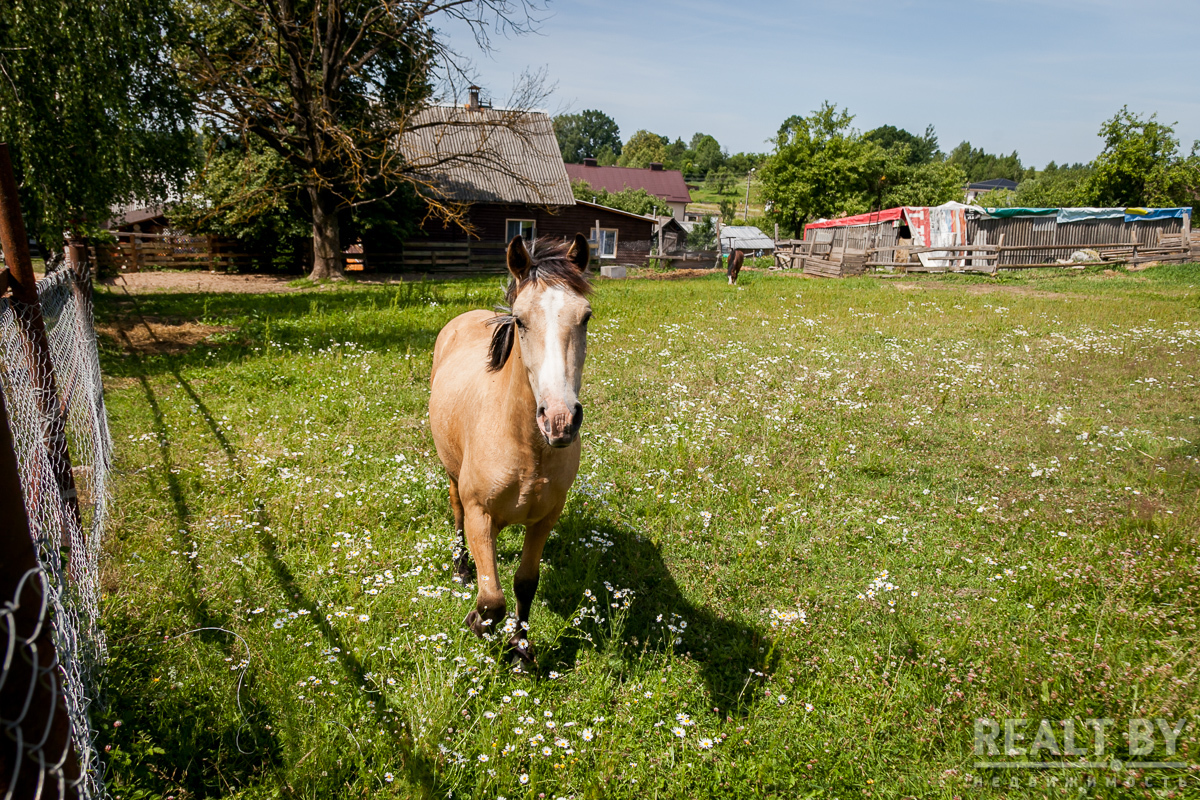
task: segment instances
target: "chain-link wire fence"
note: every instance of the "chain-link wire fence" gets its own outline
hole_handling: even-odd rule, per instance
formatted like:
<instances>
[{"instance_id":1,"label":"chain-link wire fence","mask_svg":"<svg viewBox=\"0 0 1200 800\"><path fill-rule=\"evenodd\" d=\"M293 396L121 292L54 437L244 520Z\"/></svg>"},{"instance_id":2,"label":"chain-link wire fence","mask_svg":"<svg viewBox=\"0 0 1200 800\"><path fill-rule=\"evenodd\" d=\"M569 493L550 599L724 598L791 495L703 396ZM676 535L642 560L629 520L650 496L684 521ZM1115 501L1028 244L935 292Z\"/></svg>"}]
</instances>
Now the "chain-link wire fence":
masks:
<instances>
[{"instance_id":1,"label":"chain-link wire fence","mask_svg":"<svg viewBox=\"0 0 1200 800\"><path fill-rule=\"evenodd\" d=\"M65 267L37 282L38 303L27 303L12 297L0 299L0 384L7 413L29 535L36 562L18 575L11 567L0 571L0 731L0 798L103 797L93 731L87 713L92 698L93 674L104 654L104 640L98 625L100 541L106 515L111 447L104 406L88 276ZM4 537L21 537L21 531L3 531Z\"/></svg>"}]
</instances>

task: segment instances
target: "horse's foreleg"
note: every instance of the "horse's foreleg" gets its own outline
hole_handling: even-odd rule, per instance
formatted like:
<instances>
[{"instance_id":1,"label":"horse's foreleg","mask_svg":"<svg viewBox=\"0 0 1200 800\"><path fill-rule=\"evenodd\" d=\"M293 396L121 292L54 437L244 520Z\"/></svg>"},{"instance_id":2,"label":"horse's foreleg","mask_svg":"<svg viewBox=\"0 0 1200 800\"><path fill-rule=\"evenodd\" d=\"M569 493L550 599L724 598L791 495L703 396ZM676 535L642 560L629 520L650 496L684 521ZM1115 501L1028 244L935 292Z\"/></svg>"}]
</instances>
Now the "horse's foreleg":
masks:
<instances>
[{"instance_id":1,"label":"horse's foreleg","mask_svg":"<svg viewBox=\"0 0 1200 800\"><path fill-rule=\"evenodd\" d=\"M560 515L556 512L544 520L527 526L520 564L515 572L513 588L517 604L517 628L509 642L515 653L522 661L533 662L533 654L528 638L528 621L540 578L540 563L545 543Z\"/></svg>"},{"instance_id":2,"label":"horse's foreleg","mask_svg":"<svg viewBox=\"0 0 1200 800\"><path fill-rule=\"evenodd\" d=\"M474 575L470 553L466 542L464 522L464 510L459 494L457 481L450 479L449 494L451 508L454 519L457 540L454 553L455 578L464 585L470 582Z\"/></svg>"},{"instance_id":3,"label":"horse's foreleg","mask_svg":"<svg viewBox=\"0 0 1200 800\"><path fill-rule=\"evenodd\" d=\"M467 616L463 623L481 637L501 626L506 615L506 604L504 594L497 577L496 544L499 528L490 515L481 510L465 509L464 528L466 541L478 571L477 606Z\"/></svg>"}]
</instances>

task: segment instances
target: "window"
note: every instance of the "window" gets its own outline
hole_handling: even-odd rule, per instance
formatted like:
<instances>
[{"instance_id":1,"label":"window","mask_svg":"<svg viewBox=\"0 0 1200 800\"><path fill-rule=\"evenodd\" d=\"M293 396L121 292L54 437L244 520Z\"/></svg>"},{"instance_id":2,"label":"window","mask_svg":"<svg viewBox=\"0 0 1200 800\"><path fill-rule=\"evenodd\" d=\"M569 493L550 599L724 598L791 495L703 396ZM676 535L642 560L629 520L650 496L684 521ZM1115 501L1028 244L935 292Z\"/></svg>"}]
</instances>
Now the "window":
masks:
<instances>
[{"instance_id":1,"label":"window","mask_svg":"<svg viewBox=\"0 0 1200 800\"><path fill-rule=\"evenodd\" d=\"M615 259L617 254L617 241L618 231L614 229L599 229L599 243L597 243L597 230L593 228L590 232L589 243L591 247L592 256L607 259Z\"/></svg>"},{"instance_id":2,"label":"window","mask_svg":"<svg viewBox=\"0 0 1200 800\"><path fill-rule=\"evenodd\" d=\"M520 235L528 242L532 241L535 237L536 226L534 220L516 219L510 219L506 221L506 234L505 241L510 242L515 237Z\"/></svg>"}]
</instances>

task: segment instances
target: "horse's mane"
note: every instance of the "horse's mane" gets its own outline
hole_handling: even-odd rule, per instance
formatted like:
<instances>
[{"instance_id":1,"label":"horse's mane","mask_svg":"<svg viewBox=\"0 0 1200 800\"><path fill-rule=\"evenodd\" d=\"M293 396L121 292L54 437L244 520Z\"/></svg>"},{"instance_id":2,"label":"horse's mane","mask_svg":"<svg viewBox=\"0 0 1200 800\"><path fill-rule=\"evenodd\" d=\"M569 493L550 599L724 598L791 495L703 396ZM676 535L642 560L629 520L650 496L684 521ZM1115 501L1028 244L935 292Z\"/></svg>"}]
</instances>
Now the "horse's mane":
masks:
<instances>
[{"instance_id":1,"label":"horse's mane","mask_svg":"<svg viewBox=\"0 0 1200 800\"><path fill-rule=\"evenodd\" d=\"M567 258L571 242L548 242L536 239L528 250L532 264L525 277L519 280L511 275L505 294L507 312L488 320L487 324L494 327L488 350L487 371L494 372L502 368L510 356L516 333L516 318L511 312L515 300L523 289L535 283L547 287L563 287L583 296L590 294L592 287L585 273Z\"/></svg>"}]
</instances>

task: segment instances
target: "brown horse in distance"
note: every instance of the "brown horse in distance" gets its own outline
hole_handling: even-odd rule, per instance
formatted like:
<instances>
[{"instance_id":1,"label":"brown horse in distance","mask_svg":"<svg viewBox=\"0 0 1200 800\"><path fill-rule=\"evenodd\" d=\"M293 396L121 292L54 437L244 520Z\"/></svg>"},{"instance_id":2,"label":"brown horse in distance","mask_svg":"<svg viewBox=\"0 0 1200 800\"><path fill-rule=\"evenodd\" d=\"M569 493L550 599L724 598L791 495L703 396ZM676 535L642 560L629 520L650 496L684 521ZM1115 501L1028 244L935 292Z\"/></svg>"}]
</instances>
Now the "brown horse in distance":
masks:
<instances>
[{"instance_id":1,"label":"brown horse in distance","mask_svg":"<svg viewBox=\"0 0 1200 800\"><path fill-rule=\"evenodd\" d=\"M727 266L727 274L730 285L735 285L738 279L738 276L744 262L744 252L740 249L734 251L729 258Z\"/></svg>"},{"instance_id":2,"label":"brown horse in distance","mask_svg":"<svg viewBox=\"0 0 1200 800\"><path fill-rule=\"evenodd\" d=\"M538 584L541 556L547 537L558 520L578 470L581 448L578 435L584 413L578 399L585 357L590 287L586 274L589 256L588 240L577 234L573 242L557 244L536 243L530 252L520 236L514 238L507 249L507 266L511 276L507 291L508 315L476 310L459 315L442 329L435 344L431 379L430 424L436 448L450 478L449 496L460 545L455 561L457 575L465 584L471 578L471 558L478 570L478 602L463 622L482 638L490 629L510 635L509 644L520 661L533 661L527 634L529 615ZM525 525L524 546L513 584L517 619L508 618L505 596L497 575L496 543L499 532L509 524Z\"/></svg>"}]
</instances>

